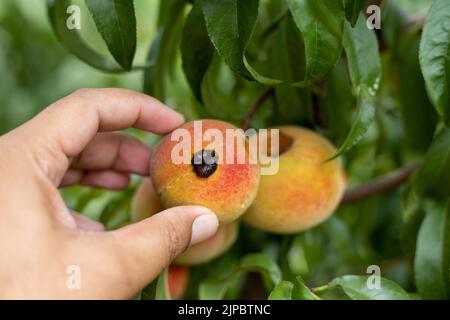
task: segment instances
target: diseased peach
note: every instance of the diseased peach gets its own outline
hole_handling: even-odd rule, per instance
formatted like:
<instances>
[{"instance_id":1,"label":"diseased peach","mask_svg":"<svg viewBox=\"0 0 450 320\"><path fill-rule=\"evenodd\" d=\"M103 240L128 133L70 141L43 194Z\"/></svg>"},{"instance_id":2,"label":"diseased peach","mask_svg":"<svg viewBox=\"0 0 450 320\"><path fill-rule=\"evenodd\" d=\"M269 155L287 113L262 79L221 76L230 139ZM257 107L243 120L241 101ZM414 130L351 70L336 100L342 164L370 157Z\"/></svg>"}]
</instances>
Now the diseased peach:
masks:
<instances>
[{"instance_id":1,"label":"diseased peach","mask_svg":"<svg viewBox=\"0 0 450 320\"><path fill-rule=\"evenodd\" d=\"M174 263L178 265L196 265L208 262L226 252L233 244L237 238L239 226L239 222L236 221L229 224L219 226L218 230L213 237L190 247L175 259ZM131 222L137 222L147 218L163 210L158 196L154 190L151 179L149 178L144 178L141 184L137 189L133 197L131 207Z\"/></svg>"},{"instance_id":2,"label":"diseased peach","mask_svg":"<svg viewBox=\"0 0 450 320\"><path fill-rule=\"evenodd\" d=\"M165 208L183 205L201 205L209 208L217 215L220 223L224 224L232 222L242 215L255 198L259 182L259 166L257 162L251 163L248 153L248 143L242 131L236 131L236 127L228 123L216 120L200 120L187 123L162 139L160 143L153 153L151 165L151 176L156 190ZM227 135L237 134L233 139L226 139ZM177 163L177 158L183 157L184 163ZM208 139L207 134L212 134ZM243 160L239 164L239 159Z\"/></svg>"},{"instance_id":3,"label":"diseased peach","mask_svg":"<svg viewBox=\"0 0 450 320\"><path fill-rule=\"evenodd\" d=\"M176 300L184 299L183 298L186 292L187 287L189 278L189 270L187 267L177 266L170 265L168 269L168 288L171 299Z\"/></svg>"},{"instance_id":4,"label":"diseased peach","mask_svg":"<svg viewBox=\"0 0 450 320\"><path fill-rule=\"evenodd\" d=\"M335 154L336 150L330 142L313 131L295 126L281 126L280 131L280 142L279 171L273 175L262 175L257 197L243 217L244 221L255 227L271 233L288 234L308 229L326 220L336 209L342 197L346 187L346 176L339 159L324 162Z\"/></svg>"}]
</instances>

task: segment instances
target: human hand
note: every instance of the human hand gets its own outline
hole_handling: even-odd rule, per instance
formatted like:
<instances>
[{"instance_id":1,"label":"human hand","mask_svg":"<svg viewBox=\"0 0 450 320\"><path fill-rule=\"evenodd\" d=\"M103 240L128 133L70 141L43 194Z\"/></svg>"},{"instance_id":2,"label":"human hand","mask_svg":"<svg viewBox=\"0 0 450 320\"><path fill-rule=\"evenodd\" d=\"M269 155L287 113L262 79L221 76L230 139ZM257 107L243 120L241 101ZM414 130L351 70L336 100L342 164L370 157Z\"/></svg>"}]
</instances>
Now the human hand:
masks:
<instances>
[{"instance_id":1,"label":"human hand","mask_svg":"<svg viewBox=\"0 0 450 320\"><path fill-rule=\"evenodd\" d=\"M65 205L58 191L57 187L79 184L110 189L122 189L128 185L130 173L148 175L151 150L139 142L124 135L110 132L131 127L160 134L167 133L183 123L182 116L149 96L121 89L82 89L56 102L27 123L0 138L0 290L0 298L56 298L60 299L101 298L121 299L130 298L143 287L150 282L180 253L190 245L200 242L210 237L216 232L218 225L216 216L206 208L197 206L186 206L169 209L143 221L114 231L104 231L102 225L70 211ZM69 266L79 266L81 281L80 289L71 290L67 285Z\"/></svg>"}]
</instances>

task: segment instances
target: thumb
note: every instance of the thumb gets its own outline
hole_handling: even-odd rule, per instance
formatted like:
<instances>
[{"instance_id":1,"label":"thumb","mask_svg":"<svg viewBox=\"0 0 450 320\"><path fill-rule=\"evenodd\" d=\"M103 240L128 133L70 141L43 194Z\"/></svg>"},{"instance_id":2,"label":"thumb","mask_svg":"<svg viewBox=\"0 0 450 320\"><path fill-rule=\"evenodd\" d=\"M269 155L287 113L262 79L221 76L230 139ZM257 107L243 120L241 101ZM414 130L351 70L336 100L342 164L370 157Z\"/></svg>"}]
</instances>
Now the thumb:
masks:
<instances>
[{"instance_id":1,"label":"thumb","mask_svg":"<svg viewBox=\"0 0 450 320\"><path fill-rule=\"evenodd\" d=\"M154 279L170 264L173 259L188 247L212 237L216 233L218 226L218 219L208 208L197 206L182 206L166 210L142 221L111 232L86 234L82 246L78 241L77 257L85 256L88 274L85 273L84 281L85 295L90 296L95 296L95 292L110 292L110 298L130 298Z\"/></svg>"}]
</instances>

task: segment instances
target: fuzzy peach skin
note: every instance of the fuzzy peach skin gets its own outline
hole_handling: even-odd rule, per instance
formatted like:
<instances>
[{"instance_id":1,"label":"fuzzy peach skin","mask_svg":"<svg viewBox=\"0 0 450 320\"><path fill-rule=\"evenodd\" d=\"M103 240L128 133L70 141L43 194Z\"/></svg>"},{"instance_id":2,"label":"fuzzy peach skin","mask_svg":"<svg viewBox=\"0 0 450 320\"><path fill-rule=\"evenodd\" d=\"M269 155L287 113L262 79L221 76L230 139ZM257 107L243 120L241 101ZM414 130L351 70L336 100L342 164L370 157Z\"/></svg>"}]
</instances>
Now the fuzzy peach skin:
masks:
<instances>
[{"instance_id":1,"label":"fuzzy peach skin","mask_svg":"<svg viewBox=\"0 0 450 320\"><path fill-rule=\"evenodd\" d=\"M245 163L238 164L236 160L237 156L236 146L226 144L226 129L237 129L232 124L216 120L197 120L202 122L202 132L205 133L209 128L219 130L223 137L223 143L215 141L214 151L223 163L219 163L215 172L208 177L198 177L191 163L176 164L171 160L172 151L182 140L171 141L171 134L164 137L153 153L151 164L151 175L155 188L161 199L162 204L166 208L182 205L201 205L209 208L217 215L220 223L224 224L232 222L242 215L255 198L260 180L259 165L249 163L248 146L245 137L241 136L246 146L245 151L246 157ZM189 160L195 153L210 149L211 141L202 138L201 133L197 146L194 142L194 121L183 124L182 128L187 129L193 139L188 141ZM225 155L234 154L234 159L233 163L225 163Z\"/></svg>"},{"instance_id":2,"label":"fuzzy peach skin","mask_svg":"<svg viewBox=\"0 0 450 320\"><path fill-rule=\"evenodd\" d=\"M344 193L346 186L346 175L343 170L339 159L327 162L323 162L334 155L336 150L330 142L313 131L295 126L281 126L279 135L284 135L293 139L291 144L284 152L280 152L279 161L279 171L274 175L262 175L257 196L252 205L243 217L244 221L255 227L271 233L284 234L294 233L311 228L327 219L336 209Z\"/></svg>"},{"instance_id":3,"label":"fuzzy peach skin","mask_svg":"<svg viewBox=\"0 0 450 320\"><path fill-rule=\"evenodd\" d=\"M182 265L197 265L208 262L226 252L234 243L238 237L239 222L236 221L226 225L219 226L218 230L214 236L202 242L190 247L177 257L173 264ZM131 203L131 222L138 222L151 216L157 213L163 209L158 196L154 190L152 182L150 178L144 178L141 184L136 190Z\"/></svg>"},{"instance_id":4,"label":"fuzzy peach skin","mask_svg":"<svg viewBox=\"0 0 450 320\"><path fill-rule=\"evenodd\" d=\"M183 298L186 292L187 287L189 278L189 270L187 267L177 266L170 265L168 269L168 288L171 299L176 300L184 299Z\"/></svg>"}]
</instances>

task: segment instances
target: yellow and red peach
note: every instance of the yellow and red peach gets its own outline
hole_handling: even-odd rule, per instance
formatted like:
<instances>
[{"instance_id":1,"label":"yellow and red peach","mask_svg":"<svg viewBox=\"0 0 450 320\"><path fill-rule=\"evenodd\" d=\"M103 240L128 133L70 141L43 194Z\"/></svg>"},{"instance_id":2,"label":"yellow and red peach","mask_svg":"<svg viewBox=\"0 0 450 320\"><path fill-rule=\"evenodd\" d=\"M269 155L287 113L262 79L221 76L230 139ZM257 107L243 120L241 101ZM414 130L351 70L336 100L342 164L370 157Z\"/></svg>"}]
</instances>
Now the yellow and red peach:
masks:
<instances>
[{"instance_id":1,"label":"yellow and red peach","mask_svg":"<svg viewBox=\"0 0 450 320\"><path fill-rule=\"evenodd\" d=\"M225 253L235 242L237 238L239 229L239 222L237 221L232 222L232 223L220 226L214 236L207 240L192 246L176 258L173 263L177 265L183 265L192 266L206 263Z\"/></svg>"},{"instance_id":2,"label":"yellow and red peach","mask_svg":"<svg viewBox=\"0 0 450 320\"><path fill-rule=\"evenodd\" d=\"M138 222L155 214L163 210L159 199L153 186L152 182L150 178L144 178L139 186L136 190L131 202L131 212L130 216L131 222Z\"/></svg>"},{"instance_id":3,"label":"yellow and red peach","mask_svg":"<svg viewBox=\"0 0 450 320\"><path fill-rule=\"evenodd\" d=\"M248 143L242 131L240 135L236 127L228 123L216 120L199 120L187 123L162 139L160 143L153 153L151 165L151 176L156 190L165 208L183 205L200 205L210 208L217 216L221 224L229 223L241 216L250 205L256 196L260 177L258 163L252 163L248 151ZM174 155L182 157L185 161L181 163L174 161ZM238 134L231 140L226 139L227 135L234 132ZM239 162L239 157L244 154L244 161ZM205 158L214 159L213 163L209 162ZM197 159L200 162L194 163Z\"/></svg>"},{"instance_id":4,"label":"yellow and red peach","mask_svg":"<svg viewBox=\"0 0 450 320\"><path fill-rule=\"evenodd\" d=\"M196 265L208 262L221 255L227 251L234 243L238 237L239 222L236 221L229 224L219 226L218 230L213 237L190 247L175 259L174 263L178 265ZM131 204L131 222L137 222L147 218L163 210L159 198L154 189L150 178L144 178L141 184L137 189L133 197Z\"/></svg>"},{"instance_id":5,"label":"yellow and red peach","mask_svg":"<svg viewBox=\"0 0 450 320\"><path fill-rule=\"evenodd\" d=\"M255 227L271 233L288 234L308 229L326 220L336 209L342 197L346 187L346 175L343 170L339 159L325 161L334 155L336 151L334 147L330 142L313 131L295 126L281 126L280 131L280 152L278 156L279 164L279 171L273 175L262 175L257 197L243 217L244 221Z\"/></svg>"},{"instance_id":6,"label":"yellow and red peach","mask_svg":"<svg viewBox=\"0 0 450 320\"><path fill-rule=\"evenodd\" d=\"M187 287L189 278L189 270L187 267L177 266L170 265L168 269L168 289L171 299L175 300L179 300L183 298L186 292Z\"/></svg>"}]
</instances>

